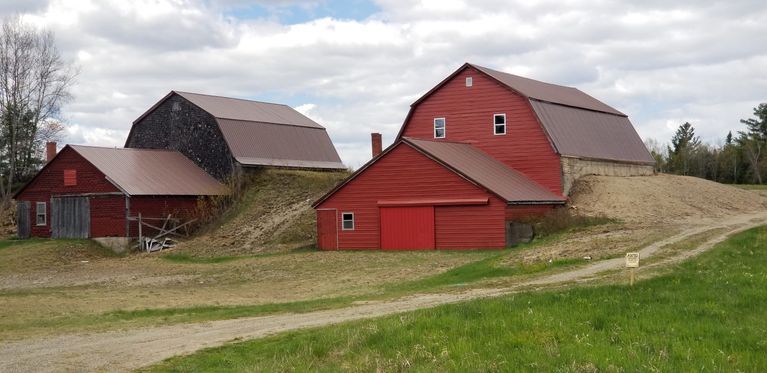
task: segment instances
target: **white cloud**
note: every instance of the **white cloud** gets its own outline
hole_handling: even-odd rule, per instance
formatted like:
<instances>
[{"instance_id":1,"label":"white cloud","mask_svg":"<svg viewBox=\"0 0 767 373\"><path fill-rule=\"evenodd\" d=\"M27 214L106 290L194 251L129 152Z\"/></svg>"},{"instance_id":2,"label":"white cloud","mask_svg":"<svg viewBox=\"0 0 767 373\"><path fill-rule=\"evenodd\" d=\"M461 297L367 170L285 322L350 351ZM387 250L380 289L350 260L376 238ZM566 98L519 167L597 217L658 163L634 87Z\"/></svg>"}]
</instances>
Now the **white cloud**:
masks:
<instances>
[{"instance_id":1,"label":"white cloud","mask_svg":"<svg viewBox=\"0 0 767 373\"><path fill-rule=\"evenodd\" d=\"M575 86L629 114L641 136L666 141L680 123L690 120L704 139L711 142L740 127L738 120L749 116L754 105L767 100L767 10L760 1L642 1L512 1L500 0L468 1L461 0L441 1L376 0L380 13L356 21L323 17L287 26L272 17L236 19L237 12L253 4L242 0L203 0L81 1L51 0L47 5L42 1L3 3L0 13L24 13L24 19L55 31L61 51L80 66L81 72L73 92L75 99L63 108L63 118L70 124L69 141L112 146L122 144L132 121L170 90L175 89L286 102L298 108L327 128L345 163L359 167L370 157L369 132L383 132L385 143L391 143L409 108L409 104L466 61L551 82ZM275 12L292 7L311 9L329 4L322 0L257 1Z\"/></svg>"}]
</instances>

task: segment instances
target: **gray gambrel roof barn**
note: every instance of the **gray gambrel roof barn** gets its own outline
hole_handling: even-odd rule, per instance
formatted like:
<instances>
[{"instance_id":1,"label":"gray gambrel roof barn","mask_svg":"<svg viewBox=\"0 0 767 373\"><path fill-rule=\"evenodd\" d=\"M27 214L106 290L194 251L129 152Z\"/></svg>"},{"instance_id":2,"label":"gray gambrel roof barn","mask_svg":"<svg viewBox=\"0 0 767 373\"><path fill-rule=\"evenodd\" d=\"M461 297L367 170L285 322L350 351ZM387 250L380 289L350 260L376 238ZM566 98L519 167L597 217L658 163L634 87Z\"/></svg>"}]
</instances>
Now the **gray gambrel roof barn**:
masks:
<instances>
[{"instance_id":1,"label":"gray gambrel roof barn","mask_svg":"<svg viewBox=\"0 0 767 373\"><path fill-rule=\"evenodd\" d=\"M287 105L176 91L172 91L134 121L125 148L140 148L173 149L181 152L210 174L222 181L238 167L257 167L262 166L333 170L345 168L324 127L315 122Z\"/></svg>"}]
</instances>

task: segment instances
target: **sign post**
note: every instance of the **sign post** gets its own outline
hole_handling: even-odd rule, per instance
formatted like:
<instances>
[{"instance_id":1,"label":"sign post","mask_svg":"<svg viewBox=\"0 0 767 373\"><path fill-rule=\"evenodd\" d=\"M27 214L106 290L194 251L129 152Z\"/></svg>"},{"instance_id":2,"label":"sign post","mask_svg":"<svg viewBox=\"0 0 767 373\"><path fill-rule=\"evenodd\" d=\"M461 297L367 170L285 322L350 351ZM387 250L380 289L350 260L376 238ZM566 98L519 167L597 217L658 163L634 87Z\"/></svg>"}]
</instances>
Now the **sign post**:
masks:
<instances>
[{"instance_id":1,"label":"sign post","mask_svg":"<svg viewBox=\"0 0 767 373\"><path fill-rule=\"evenodd\" d=\"M640 256L638 252L631 252L626 254L626 267L630 269L630 286L633 286L635 278L635 271L639 266Z\"/></svg>"}]
</instances>

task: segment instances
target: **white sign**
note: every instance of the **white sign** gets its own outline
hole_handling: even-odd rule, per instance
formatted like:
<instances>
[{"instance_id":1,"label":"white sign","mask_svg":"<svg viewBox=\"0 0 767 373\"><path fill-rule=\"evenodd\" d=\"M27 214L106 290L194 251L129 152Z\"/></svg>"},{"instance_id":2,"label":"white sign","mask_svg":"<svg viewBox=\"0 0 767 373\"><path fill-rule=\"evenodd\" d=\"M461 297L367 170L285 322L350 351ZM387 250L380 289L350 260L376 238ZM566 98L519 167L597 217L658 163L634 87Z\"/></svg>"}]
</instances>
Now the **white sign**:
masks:
<instances>
[{"instance_id":1,"label":"white sign","mask_svg":"<svg viewBox=\"0 0 767 373\"><path fill-rule=\"evenodd\" d=\"M631 253L627 253L626 256L626 267L629 268L638 268L639 264L640 256L638 252L633 252Z\"/></svg>"}]
</instances>

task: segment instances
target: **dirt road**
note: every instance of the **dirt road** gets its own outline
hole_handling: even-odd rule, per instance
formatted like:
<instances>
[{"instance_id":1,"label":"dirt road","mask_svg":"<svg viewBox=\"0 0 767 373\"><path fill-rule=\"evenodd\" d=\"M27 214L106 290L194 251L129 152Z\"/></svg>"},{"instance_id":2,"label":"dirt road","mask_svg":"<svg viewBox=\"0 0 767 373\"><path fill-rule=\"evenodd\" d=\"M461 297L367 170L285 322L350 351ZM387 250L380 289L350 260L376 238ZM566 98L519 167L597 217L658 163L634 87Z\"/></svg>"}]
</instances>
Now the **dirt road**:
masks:
<instances>
[{"instance_id":1,"label":"dirt road","mask_svg":"<svg viewBox=\"0 0 767 373\"><path fill-rule=\"evenodd\" d=\"M29 371L90 371L97 370L124 371L154 363L175 355L190 353L202 348L220 345L232 340L256 338L296 329L329 325L354 320L370 318L485 297L495 297L528 288L542 287L562 283L587 281L602 272L622 268L624 261L623 257L596 262L586 267L531 279L509 287L492 289L478 289L460 293L422 294L391 301L366 303L346 308L298 314L286 314L149 328L84 335L67 335L18 341L0 345L0 372ZM718 228L725 228L724 232L692 250L667 259L665 262L684 259L709 249L732 234L767 222L767 211L707 221L701 221L683 232L643 248L639 254L644 258L650 257L663 247L702 232Z\"/></svg>"}]
</instances>

